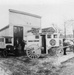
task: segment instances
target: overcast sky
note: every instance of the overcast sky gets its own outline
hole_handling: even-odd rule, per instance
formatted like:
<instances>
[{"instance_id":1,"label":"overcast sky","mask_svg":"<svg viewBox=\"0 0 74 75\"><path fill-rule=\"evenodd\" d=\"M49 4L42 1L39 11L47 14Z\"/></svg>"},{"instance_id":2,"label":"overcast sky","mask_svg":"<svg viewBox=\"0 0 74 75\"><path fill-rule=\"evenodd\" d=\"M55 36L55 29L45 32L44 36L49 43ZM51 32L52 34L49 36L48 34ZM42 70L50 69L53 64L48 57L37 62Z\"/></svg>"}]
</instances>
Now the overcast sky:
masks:
<instances>
[{"instance_id":1,"label":"overcast sky","mask_svg":"<svg viewBox=\"0 0 74 75\"><path fill-rule=\"evenodd\" d=\"M70 19L74 20L74 0L0 0L0 28L1 28L9 24L9 13L8 9L13 9L22 11L27 12L34 14L36 14L42 17L42 22L41 23L42 27L48 27L52 25L50 24L55 24L57 26L62 29L64 29L63 26L64 26L64 22L68 20L72 20ZM68 28L70 28L70 27L69 25ZM72 31L70 29L68 30ZM72 30L72 27L71 28Z\"/></svg>"}]
</instances>

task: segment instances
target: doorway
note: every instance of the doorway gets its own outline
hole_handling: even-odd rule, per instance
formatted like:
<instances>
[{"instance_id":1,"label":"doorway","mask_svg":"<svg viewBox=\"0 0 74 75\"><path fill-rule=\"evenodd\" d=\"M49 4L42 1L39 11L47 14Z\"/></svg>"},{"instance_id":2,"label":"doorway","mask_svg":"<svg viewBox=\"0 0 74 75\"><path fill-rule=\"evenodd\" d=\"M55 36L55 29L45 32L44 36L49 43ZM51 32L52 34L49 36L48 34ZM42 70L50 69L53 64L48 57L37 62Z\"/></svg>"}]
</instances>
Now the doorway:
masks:
<instances>
[{"instance_id":1,"label":"doorway","mask_svg":"<svg viewBox=\"0 0 74 75\"><path fill-rule=\"evenodd\" d=\"M17 39L20 45L23 39L23 27L19 26L14 26L13 30L14 28L14 46L16 46L17 41Z\"/></svg>"},{"instance_id":2,"label":"doorway","mask_svg":"<svg viewBox=\"0 0 74 75\"><path fill-rule=\"evenodd\" d=\"M42 37L42 45L43 49L41 51L42 54L46 54L46 35L41 35Z\"/></svg>"}]
</instances>

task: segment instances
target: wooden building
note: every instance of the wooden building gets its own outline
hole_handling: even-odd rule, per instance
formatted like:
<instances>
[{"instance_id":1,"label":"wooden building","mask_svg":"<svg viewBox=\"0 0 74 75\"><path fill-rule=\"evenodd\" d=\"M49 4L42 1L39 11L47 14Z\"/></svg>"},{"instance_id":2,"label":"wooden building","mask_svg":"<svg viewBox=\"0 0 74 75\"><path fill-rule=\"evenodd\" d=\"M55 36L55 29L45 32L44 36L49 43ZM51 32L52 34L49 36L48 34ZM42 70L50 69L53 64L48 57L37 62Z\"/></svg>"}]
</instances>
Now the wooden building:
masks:
<instances>
[{"instance_id":1,"label":"wooden building","mask_svg":"<svg viewBox=\"0 0 74 75\"><path fill-rule=\"evenodd\" d=\"M9 24L5 27L1 29L0 30L0 36L5 37L8 41L9 39L13 42L10 43L13 45L15 45L17 40L19 40L20 44L21 42L21 40L26 40L27 38L26 34L27 36L27 31L32 29L33 28L37 28L41 29L41 16L35 15L36 14L32 14L25 12L19 11L11 9L9 9Z\"/></svg>"}]
</instances>

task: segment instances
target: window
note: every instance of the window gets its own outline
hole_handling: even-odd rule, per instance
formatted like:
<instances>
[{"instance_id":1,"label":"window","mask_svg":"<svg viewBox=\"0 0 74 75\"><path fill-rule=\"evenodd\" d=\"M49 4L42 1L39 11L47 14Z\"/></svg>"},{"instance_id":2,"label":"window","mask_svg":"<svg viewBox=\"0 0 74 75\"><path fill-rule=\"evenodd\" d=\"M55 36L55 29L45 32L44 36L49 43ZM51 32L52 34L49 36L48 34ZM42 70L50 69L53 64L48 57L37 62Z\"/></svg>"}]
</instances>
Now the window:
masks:
<instances>
[{"instance_id":1,"label":"window","mask_svg":"<svg viewBox=\"0 0 74 75\"><path fill-rule=\"evenodd\" d=\"M39 40L34 40L34 42L39 42Z\"/></svg>"},{"instance_id":2,"label":"window","mask_svg":"<svg viewBox=\"0 0 74 75\"><path fill-rule=\"evenodd\" d=\"M4 42L4 38L0 38L0 42Z\"/></svg>"},{"instance_id":3,"label":"window","mask_svg":"<svg viewBox=\"0 0 74 75\"><path fill-rule=\"evenodd\" d=\"M59 42L60 46L62 43L62 41L60 39Z\"/></svg>"},{"instance_id":4,"label":"window","mask_svg":"<svg viewBox=\"0 0 74 75\"><path fill-rule=\"evenodd\" d=\"M51 35L47 35L47 38L51 38Z\"/></svg>"},{"instance_id":5,"label":"window","mask_svg":"<svg viewBox=\"0 0 74 75\"><path fill-rule=\"evenodd\" d=\"M34 37L37 39L39 39L39 36L37 35Z\"/></svg>"},{"instance_id":6,"label":"window","mask_svg":"<svg viewBox=\"0 0 74 75\"><path fill-rule=\"evenodd\" d=\"M57 34L52 35L55 37L53 38L57 38Z\"/></svg>"},{"instance_id":7,"label":"window","mask_svg":"<svg viewBox=\"0 0 74 75\"><path fill-rule=\"evenodd\" d=\"M12 43L12 38L5 38L5 43Z\"/></svg>"},{"instance_id":8,"label":"window","mask_svg":"<svg viewBox=\"0 0 74 75\"><path fill-rule=\"evenodd\" d=\"M29 40L28 42L33 42L33 40Z\"/></svg>"}]
</instances>

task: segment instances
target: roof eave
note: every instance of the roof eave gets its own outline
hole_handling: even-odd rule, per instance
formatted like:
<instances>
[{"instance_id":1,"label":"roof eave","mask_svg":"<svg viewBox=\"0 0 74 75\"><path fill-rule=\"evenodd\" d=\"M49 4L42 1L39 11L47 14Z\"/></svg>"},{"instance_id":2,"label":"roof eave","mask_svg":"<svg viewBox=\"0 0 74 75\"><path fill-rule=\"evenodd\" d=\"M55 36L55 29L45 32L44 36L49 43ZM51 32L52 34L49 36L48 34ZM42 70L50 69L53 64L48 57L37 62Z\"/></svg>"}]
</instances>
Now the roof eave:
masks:
<instances>
[{"instance_id":1,"label":"roof eave","mask_svg":"<svg viewBox=\"0 0 74 75\"><path fill-rule=\"evenodd\" d=\"M34 14L29 13L16 10L10 9L9 8L9 12L18 13L19 14L26 15L38 18L40 18L42 17Z\"/></svg>"}]
</instances>

